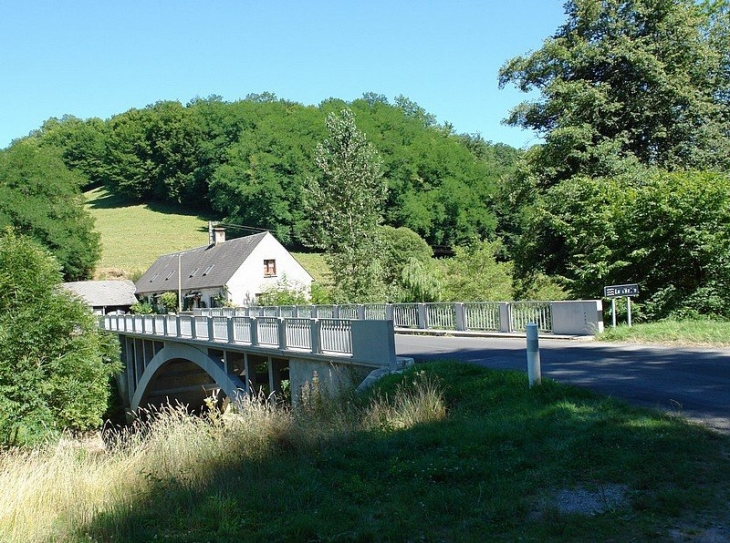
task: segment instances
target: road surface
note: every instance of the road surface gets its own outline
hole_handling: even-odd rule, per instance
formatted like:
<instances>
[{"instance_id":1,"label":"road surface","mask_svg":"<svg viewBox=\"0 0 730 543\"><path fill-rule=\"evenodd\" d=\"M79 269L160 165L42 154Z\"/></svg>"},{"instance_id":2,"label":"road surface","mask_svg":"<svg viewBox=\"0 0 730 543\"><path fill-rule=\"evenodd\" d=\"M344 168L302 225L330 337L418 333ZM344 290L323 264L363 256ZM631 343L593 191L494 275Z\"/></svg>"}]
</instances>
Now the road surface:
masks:
<instances>
[{"instance_id":1,"label":"road surface","mask_svg":"<svg viewBox=\"0 0 730 543\"><path fill-rule=\"evenodd\" d=\"M586 340L558 340L541 338L539 343L542 375L557 381L585 387L606 395L623 399L635 404L662 409L705 424L730 435L730 349L717 349L655 346L620 343L603 343ZM526 339L412 335L396 334L396 351L399 356L413 357L416 361L437 360L457 360L497 369L527 370Z\"/></svg>"}]
</instances>

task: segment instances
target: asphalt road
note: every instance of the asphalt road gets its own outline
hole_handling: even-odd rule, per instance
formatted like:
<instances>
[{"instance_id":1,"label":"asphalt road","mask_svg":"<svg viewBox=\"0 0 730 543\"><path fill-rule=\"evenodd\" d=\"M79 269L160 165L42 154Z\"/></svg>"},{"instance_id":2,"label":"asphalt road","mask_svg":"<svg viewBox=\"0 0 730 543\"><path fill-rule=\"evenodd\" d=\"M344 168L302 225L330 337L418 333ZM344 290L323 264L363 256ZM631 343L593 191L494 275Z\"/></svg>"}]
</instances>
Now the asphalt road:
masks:
<instances>
[{"instance_id":1,"label":"asphalt road","mask_svg":"<svg viewBox=\"0 0 730 543\"><path fill-rule=\"evenodd\" d=\"M730 435L730 349L713 349L655 346L615 343L602 343L585 340L558 340L540 338L541 376L587 388L606 395L623 399L635 404L662 409L705 424ZM439 360L458 360L497 369L527 370L526 339L411 335L396 334L396 351L399 356L413 357L416 361Z\"/></svg>"}]
</instances>

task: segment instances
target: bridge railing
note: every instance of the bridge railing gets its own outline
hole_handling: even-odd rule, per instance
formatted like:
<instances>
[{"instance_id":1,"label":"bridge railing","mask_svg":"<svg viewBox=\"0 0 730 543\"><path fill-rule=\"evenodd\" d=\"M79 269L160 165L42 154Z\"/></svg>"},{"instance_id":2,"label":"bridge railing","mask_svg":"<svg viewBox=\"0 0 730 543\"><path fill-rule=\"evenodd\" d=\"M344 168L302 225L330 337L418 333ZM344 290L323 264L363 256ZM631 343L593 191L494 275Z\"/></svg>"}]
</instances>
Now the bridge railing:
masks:
<instances>
[{"instance_id":1,"label":"bridge railing","mask_svg":"<svg viewBox=\"0 0 730 543\"><path fill-rule=\"evenodd\" d=\"M244 346L281 351L295 351L320 355L348 357L366 364L381 365L395 363L395 352L392 321L357 320L334 318L317 319L293 317L257 316L243 316L225 315L216 311L216 314L152 315L107 315L103 317L103 327L113 332L176 339Z\"/></svg>"},{"instance_id":2,"label":"bridge railing","mask_svg":"<svg viewBox=\"0 0 730 543\"><path fill-rule=\"evenodd\" d=\"M318 318L364 320L391 320L397 329L511 332L524 332L528 323L537 323L539 332L561 334L591 335L603 329L601 300L551 302L545 301L426 303L389 304L312 305L304 306L262 307L255 306L236 308L195 309L195 314L205 315L290 317L295 318Z\"/></svg>"}]
</instances>

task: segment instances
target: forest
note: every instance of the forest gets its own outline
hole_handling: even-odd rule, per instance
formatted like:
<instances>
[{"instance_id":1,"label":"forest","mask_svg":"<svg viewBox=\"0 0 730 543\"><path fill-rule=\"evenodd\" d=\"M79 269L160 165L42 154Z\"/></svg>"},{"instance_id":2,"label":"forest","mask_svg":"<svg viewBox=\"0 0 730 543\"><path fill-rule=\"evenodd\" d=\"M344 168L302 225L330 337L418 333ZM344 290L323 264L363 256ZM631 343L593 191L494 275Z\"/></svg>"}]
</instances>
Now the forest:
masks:
<instances>
[{"instance_id":1,"label":"forest","mask_svg":"<svg viewBox=\"0 0 730 543\"><path fill-rule=\"evenodd\" d=\"M489 296L474 286L497 265L505 265L514 297L534 297L542 285L571 297L598 298L606 284L639 283L642 290L640 318L655 319L670 316L730 317L730 179L730 81L728 5L726 1L657 0L567 1L565 21L539 50L507 60L498 74L500 83L539 94L507 113L506 123L533 130L543 142L523 151L485 140L479 134L460 134L406 97L368 93L351 102L330 98L310 107L263 92L230 103L215 95L186 103L162 101L105 119L50 118L36 131L0 152L0 224L19 228L41 242L60 260L66 280L92 277L100 243L80 205L80 189L97 186L139 202L173 202L215 214L223 222L270 230L291 250L312 249L313 208L305 204L308 182L321 177L316 158L318 146L329 138L325 120L346 110L374 150L385 192L376 222L393 230L412 233L432 247L449 247L456 255L450 274L462 269L459 279L471 298ZM420 258L420 264L399 263L405 277L389 279L410 282L416 292L440 272ZM456 296L453 282L437 293L430 287L430 298Z\"/></svg>"}]
</instances>

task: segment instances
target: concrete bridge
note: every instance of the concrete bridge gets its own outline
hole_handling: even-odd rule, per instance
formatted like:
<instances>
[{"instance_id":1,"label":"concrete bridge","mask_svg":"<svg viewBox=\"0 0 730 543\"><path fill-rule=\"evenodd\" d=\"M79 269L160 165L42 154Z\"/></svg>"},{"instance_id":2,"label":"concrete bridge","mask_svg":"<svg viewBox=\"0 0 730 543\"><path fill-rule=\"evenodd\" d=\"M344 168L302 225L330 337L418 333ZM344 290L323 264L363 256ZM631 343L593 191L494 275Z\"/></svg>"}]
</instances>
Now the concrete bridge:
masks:
<instances>
[{"instance_id":1,"label":"concrete bridge","mask_svg":"<svg viewBox=\"0 0 730 543\"><path fill-rule=\"evenodd\" d=\"M125 408L130 416L141 407L161 405L177 401L195 410L204 408L206 399L216 394L221 401L236 401L241 395L262 390L267 394L274 393L281 397L289 395L295 405L301 398L302 392L316 379L322 392L332 394L348 386L357 386L372 370L380 368L394 369L400 364L396 357L393 322L380 320L323 319L208 315L107 315L102 319L103 327L119 335L124 371L118 382Z\"/></svg>"}]
</instances>

